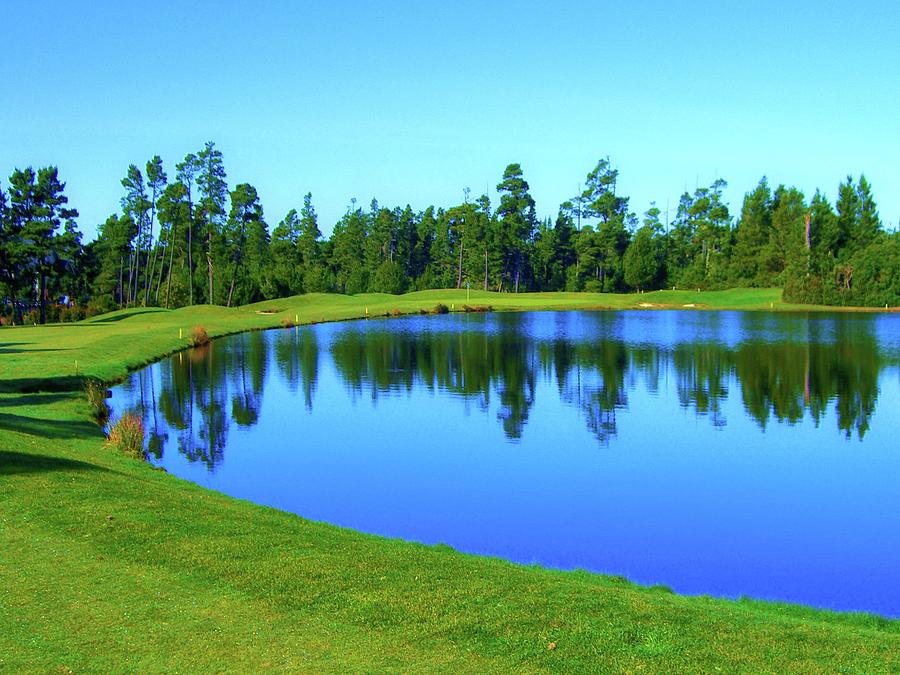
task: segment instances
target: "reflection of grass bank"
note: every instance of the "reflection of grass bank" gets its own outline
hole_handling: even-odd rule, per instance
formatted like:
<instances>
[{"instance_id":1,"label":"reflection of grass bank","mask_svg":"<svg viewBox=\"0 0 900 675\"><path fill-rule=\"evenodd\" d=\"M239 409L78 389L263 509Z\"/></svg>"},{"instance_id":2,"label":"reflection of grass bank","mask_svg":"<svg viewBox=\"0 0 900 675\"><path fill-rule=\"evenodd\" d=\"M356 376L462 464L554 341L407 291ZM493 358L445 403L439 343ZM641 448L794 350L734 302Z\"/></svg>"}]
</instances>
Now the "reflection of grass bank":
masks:
<instances>
[{"instance_id":1,"label":"reflection of grass bank","mask_svg":"<svg viewBox=\"0 0 900 675\"><path fill-rule=\"evenodd\" d=\"M236 669L541 670L837 670L876 671L900 668L896 649L900 624L871 617L841 615L770 604L680 597L660 590L637 588L615 578L540 570L342 530L205 491L106 448L82 393L0 396L0 663L11 670ZM463 304L491 304L495 309L609 305L621 296L502 296L461 292L420 292L406 296L308 296L232 310L212 308L115 315L119 320L6 331L19 352L2 356L0 372L6 387L46 387L76 374L67 368L77 359L79 372L110 380L155 357L186 345L190 327L202 323L211 335L282 324L281 320L308 322L387 313L429 311L442 302L461 312ZM740 303L768 305L768 291L752 291ZM630 297L633 303L663 301L646 294ZM725 303L704 293L702 304Z\"/></svg>"},{"instance_id":2,"label":"reflection of grass bank","mask_svg":"<svg viewBox=\"0 0 900 675\"><path fill-rule=\"evenodd\" d=\"M151 309L122 310L74 324L8 328L0 329L0 393L47 389L70 390L81 388L83 376L110 382L155 359L189 346L193 327L202 325L211 337L248 330L346 319L429 312L442 305L455 312L463 312L467 307L497 310L620 309L672 308L762 310L792 310L813 308L781 303L779 289L734 289L726 292L662 291L630 295L575 293L500 294L481 291L450 290L417 292L399 296L372 294L353 296L314 294L269 301L239 308L200 306L175 310Z\"/></svg>"}]
</instances>

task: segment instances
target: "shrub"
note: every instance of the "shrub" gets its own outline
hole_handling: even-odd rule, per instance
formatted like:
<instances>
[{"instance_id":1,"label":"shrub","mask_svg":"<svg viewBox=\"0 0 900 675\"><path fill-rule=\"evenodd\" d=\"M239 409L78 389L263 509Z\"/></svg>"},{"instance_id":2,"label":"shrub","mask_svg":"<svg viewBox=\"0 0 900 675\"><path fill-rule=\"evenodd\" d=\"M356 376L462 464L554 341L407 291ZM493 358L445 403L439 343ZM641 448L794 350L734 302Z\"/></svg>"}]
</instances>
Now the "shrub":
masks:
<instances>
[{"instance_id":1,"label":"shrub","mask_svg":"<svg viewBox=\"0 0 900 675\"><path fill-rule=\"evenodd\" d=\"M280 323L283 328L289 328L294 327L295 324L294 324L293 320L288 317L286 317L281 319Z\"/></svg>"},{"instance_id":2,"label":"shrub","mask_svg":"<svg viewBox=\"0 0 900 675\"><path fill-rule=\"evenodd\" d=\"M85 393L95 419L101 426L105 426L109 418L110 410L106 400L107 391L105 386L98 381L93 379L86 379L84 387Z\"/></svg>"},{"instance_id":3,"label":"shrub","mask_svg":"<svg viewBox=\"0 0 900 675\"><path fill-rule=\"evenodd\" d=\"M435 314L445 314L449 313L449 309L447 305L440 303L433 308L432 313Z\"/></svg>"},{"instance_id":4,"label":"shrub","mask_svg":"<svg viewBox=\"0 0 900 675\"><path fill-rule=\"evenodd\" d=\"M191 346L197 347L209 343L210 339L205 329L202 325L197 325L190 330L188 339Z\"/></svg>"},{"instance_id":5,"label":"shrub","mask_svg":"<svg viewBox=\"0 0 900 675\"><path fill-rule=\"evenodd\" d=\"M395 308L391 310L390 311L390 316L395 317L399 317L403 315L403 313L400 309L396 308Z\"/></svg>"},{"instance_id":6,"label":"shrub","mask_svg":"<svg viewBox=\"0 0 900 675\"><path fill-rule=\"evenodd\" d=\"M463 305L463 310L466 312L471 312L482 313L494 311L491 305L477 305L473 306L467 305Z\"/></svg>"},{"instance_id":7,"label":"shrub","mask_svg":"<svg viewBox=\"0 0 900 675\"><path fill-rule=\"evenodd\" d=\"M144 428L142 420L138 415L132 412L126 412L110 427L107 444L114 447L127 456L141 459L145 458L144 445Z\"/></svg>"}]
</instances>

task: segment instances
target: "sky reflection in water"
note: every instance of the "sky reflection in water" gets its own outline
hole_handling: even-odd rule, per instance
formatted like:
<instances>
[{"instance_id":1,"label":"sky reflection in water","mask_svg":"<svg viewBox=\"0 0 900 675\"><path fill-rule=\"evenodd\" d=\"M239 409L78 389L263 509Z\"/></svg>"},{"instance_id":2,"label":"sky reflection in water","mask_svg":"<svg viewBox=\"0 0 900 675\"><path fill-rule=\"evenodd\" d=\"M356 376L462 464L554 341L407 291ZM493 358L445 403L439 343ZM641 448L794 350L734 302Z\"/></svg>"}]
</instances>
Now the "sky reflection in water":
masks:
<instances>
[{"instance_id":1,"label":"sky reflection in water","mask_svg":"<svg viewBox=\"0 0 900 675\"><path fill-rule=\"evenodd\" d=\"M769 598L900 616L900 455L896 435L900 420L900 316L862 315L675 312L546 312L373 320L239 335L168 359L137 373L114 391L113 410L143 409L155 463L182 477L229 494L342 526L531 563L624 575L635 582L665 584L682 593Z\"/></svg>"}]
</instances>

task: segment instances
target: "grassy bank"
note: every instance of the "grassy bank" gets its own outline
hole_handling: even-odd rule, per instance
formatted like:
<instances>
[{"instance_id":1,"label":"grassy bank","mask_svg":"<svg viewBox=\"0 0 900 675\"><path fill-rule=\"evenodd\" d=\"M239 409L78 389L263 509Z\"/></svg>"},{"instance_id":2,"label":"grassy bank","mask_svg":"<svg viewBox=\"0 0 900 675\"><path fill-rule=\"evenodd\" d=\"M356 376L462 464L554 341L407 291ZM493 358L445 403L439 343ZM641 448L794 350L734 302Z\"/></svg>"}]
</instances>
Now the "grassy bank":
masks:
<instances>
[{"instance_id":1,"label":"grassy bank","mask_svg":"<svg viewBox=\"0 0 900 675\"><path fill-rule=\"evenodd\" d=\"M71 390L86 375L110 381L162 355L186 346L188 329L202 323L211 335L282 325L282 321L307 322L428 310L437 305L491 305L498 309L546 309L584 307L695 306L744 309L784 308L775 290L714 293L668 292L628 296L570 294L504 295L442 291L395 296L303 296L234 309L130 310L71 325L0 330L0 409L0 667L13 671L218 670L460 670L803 671L881 672L900 669L900 622L768 603L683 597L598 575L556 572L356 533L212 493L108 450L81 393Z\"/></svg>"}]
</instances>

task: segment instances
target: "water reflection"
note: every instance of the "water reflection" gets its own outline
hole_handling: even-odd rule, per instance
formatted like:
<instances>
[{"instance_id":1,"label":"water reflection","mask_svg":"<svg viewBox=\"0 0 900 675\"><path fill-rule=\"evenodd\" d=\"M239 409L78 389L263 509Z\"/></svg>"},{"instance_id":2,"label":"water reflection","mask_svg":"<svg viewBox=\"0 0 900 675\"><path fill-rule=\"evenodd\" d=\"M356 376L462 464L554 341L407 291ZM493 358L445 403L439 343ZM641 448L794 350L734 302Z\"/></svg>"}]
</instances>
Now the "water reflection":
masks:
<instances>
[{"instance_id":1,"label":"water reflection","mask_svg":"<svg viewBox=\"0 0 900 675\"><path fill-rule=\"evenodd\" d=\"M896 362L896 355L880 347L874 317L775 317L770 315L736 314L709 314L683 328L683 336L674 339L666 334L666 325L628 326L620 313L582 314L573 335L563 336L566 326L532 326L517 316L458 318L454 321L422 318L250 333L222 340L177 355L158 364L158 379L150 368L134 374L126 386L126 407L142 411L148 429L150 453L159 460L173 440L179 453L212 469L223 459L231 426L252 427L260 420L265 383L272 367L292 392L300 392L305 410L314 412L322 348L351 396L365 397L376 403L381 396L424 390L446 393L488 414L496 399L496 417L508 440L521 438L536 400L536 382L554 382L560 401L581 411L585 426L603 447L612 444L617 435L617 416L629 409L629 393L640 383L651 395L671 388L681 407L718 428L730 423L723 407L732 390L739 392L744 412L763 430L773 422L796 425L806 414L817 427L833 405L839 430L847 437L864 438L877 402L881 370Z\"/></svg>"}]
</instances>

